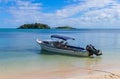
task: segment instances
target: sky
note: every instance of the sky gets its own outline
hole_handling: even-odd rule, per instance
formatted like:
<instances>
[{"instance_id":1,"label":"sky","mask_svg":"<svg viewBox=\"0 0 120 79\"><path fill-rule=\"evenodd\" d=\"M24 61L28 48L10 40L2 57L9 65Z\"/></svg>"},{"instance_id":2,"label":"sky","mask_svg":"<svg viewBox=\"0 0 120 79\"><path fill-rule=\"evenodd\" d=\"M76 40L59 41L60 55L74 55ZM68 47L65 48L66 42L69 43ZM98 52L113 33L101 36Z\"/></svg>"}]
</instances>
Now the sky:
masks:
<instances>
[{"instance_id":1,"label":"sky","mask_svg":"<svg viewBox=\"0 0 120 79\"><path fill-rule=\"evenodd\" d=\"M120 28L120 0L0 0L0 28L16 28L20 26L21 25L28 23L40 23L47 24L52 27L65 26L71 26L77 28Z\"/></svg>"}]
</instances>

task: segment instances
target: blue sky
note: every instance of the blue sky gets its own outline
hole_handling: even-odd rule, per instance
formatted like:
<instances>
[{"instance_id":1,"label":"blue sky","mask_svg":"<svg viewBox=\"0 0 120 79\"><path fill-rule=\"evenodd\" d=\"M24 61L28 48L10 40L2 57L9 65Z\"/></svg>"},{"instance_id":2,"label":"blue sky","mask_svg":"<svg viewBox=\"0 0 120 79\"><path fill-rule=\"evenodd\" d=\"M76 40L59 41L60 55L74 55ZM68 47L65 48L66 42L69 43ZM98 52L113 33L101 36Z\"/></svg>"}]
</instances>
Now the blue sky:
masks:
<instances>
[{"instance_id":1,"label":"blue sky","mask_svg":"<svg viewBox=\"0 0 120 79\"><path fill-rule=\"evenodd\" d=\"M36 22L48 24L49 26L54 27L68 25L77 28L120 28L120 1L118 0L0 0L0 28L16 28L23 24L28 23L34 23Z\"/></svg>"}]
</instances>

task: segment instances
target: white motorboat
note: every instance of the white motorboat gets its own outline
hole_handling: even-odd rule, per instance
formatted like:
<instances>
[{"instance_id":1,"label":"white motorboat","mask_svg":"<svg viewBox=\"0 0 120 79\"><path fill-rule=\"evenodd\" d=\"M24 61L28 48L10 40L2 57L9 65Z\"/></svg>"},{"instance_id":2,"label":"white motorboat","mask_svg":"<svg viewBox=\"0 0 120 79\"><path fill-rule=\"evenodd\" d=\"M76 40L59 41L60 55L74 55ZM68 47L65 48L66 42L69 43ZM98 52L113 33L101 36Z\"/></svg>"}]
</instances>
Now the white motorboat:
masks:
<instances>
[{"instance_id":1,"label":"white motorboat","mask_svg":"<svg viewBox=\"0 0 120 79\"><path fill-rule=\"evenodd\" d=\"M95 55L98 56L102 55L102 52L101 51L94 48L95 47L91 45L91 44L86 46L86 48L79 47L68 45L67 39L68 40L76 40L73 38L59 35L51 35L51 38L56 38L61 39L57 41L51 40L53 41L43 41L38 39L36 40L39 45L40 43L41 49L42 50L43 50L56 53L69 55L80 56L91 56Z\"/></svg>"}]
</instances>

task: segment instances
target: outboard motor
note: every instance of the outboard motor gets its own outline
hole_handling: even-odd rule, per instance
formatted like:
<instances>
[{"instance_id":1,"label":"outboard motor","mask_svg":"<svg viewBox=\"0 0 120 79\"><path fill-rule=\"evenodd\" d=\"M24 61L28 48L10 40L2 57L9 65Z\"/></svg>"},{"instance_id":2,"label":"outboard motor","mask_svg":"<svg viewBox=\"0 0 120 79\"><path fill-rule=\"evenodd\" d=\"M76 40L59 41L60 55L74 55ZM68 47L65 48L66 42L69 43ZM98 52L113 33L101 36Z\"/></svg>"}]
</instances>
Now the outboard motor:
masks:
<instances>
[{"instance_id":1,"label":"outboard motor","mask_svg":"<svg viewBox=\"0 0 120 79\"><path fill-rule=\"evenodd\" d=\"M102 54L102 52L101 51L96 49L93 45L89 44L91 45L87 45L86 48L86 49L89 53L89 56L91 56L95 54L97 56L103 55Z\"/></svg>"}]
</instances>

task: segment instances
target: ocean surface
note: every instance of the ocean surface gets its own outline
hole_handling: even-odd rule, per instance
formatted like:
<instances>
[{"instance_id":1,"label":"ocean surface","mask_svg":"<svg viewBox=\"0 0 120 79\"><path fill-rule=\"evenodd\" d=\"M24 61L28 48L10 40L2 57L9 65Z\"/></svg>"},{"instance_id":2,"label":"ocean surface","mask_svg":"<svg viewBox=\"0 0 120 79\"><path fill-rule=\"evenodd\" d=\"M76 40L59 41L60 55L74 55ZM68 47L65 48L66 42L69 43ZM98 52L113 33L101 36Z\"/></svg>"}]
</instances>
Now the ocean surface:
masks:
<instances>
[{"instance_id":1,"label":"ocean surface","mask_svg":"<svg viewBox=\"0 0 120 79\"><path fill-rule=\"evenodd\" d=\"M115 67L118 66L120 66L119 59L120 61L120 30L110 30L100 29L102 30L97 29L93 29L65 30L49 30L31 29L0 29L0 73L5 74L20 72L30 72L38 70L42 70L46 71L58 69L62 69L76 67L88 67L88 68L92 66L93 67L103 66L112 65ZM103 51L103 55L99 57L90 58L88 57L77 57L64 55L52 54L45 54L43 50L41 53L40 49L41 49L39 45L36 43L36 39L38 38L42 40L46 40L50 39L50 36L55 34L62 35L73 37L77 40L68 42L72 45L86 47L87 44L91 44L95 46L97 48Z\"/></svg>"}]
</instances>

